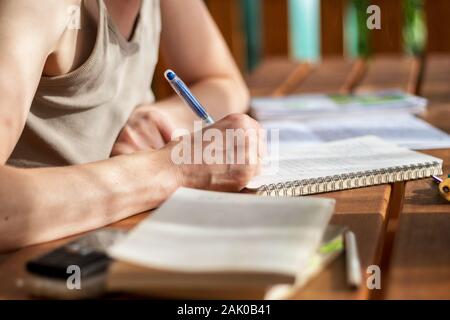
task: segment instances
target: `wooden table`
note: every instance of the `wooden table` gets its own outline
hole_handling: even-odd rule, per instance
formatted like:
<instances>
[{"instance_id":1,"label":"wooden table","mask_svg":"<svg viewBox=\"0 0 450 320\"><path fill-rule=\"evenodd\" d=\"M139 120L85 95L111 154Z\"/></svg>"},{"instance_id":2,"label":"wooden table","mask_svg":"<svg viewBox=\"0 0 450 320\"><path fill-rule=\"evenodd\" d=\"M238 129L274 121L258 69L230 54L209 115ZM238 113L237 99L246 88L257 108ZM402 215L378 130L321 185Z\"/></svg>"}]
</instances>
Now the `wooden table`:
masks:
<instances>
[{"instance_id":1,"label":"wooden table","mask_svg":"<svg viewBox=\"0 0 450 320\"><path fill-rule=\"evenodd\" d=\"M391 185L383 185L367 188L342 191L319 196L334 197L337 202L336 212L332 218L332 223L348 226L354 231L358 240L360 257L363 270L366 270L369 265L380 265L384 238L388 218L391 193ZM280 95L286 91L290 93L315 92L338 92L352 68L352 63L337 57L324 61L320 66L314 67L303 65L283 59L274 59L261 66L248 80L252 95L269 95L275 93ZM349 289L346 283L345 272L345 260L343 255L294 297L300 299L368 299L370 294L365 285L354 291ZM281 80L275 88L272 76L278 80ZM284 77L280 74L285 71ZM268 82L262 81L269 78Z\"/></svg>"},{"instance_id":2,"label":"wooden table","mask_svg":"<svg viewBox=\"0 0 450 320\"><path fill-rule=\"evenodd\" d=\"M441 198L435 185L429 180L407 182L404 200L404 205L398 223L398 229L394 239L394 245L386 278L382 283L385 287L384 298L391 299L450 299L450 203ZM444 172L450 172L450 150L433 150L426 153L446 160L444 164Z\"/></svg>"},{"instance_id":3,"label":"wooden table","mask_svg":"<svg viewBox=\"0 0 450 320\"><path fill-rule=\"evenodd\" d=\"M407 298L411 297L432 298L437 297L450 298L450 209L450 205L442 201L437 195L437 189L427 179L404 184L378 186L337 192L319 196L333 197L337 201L336 212L332 218L333 223L349 226L355 233L358 241L363 273L367 277L366 270L369 265L382 265L382 290L369 291L365 284L356 290L348 289L345 280L345 263L343 255L294 297L300 299L334 299ZM325 60L320 66L301 65L285 59L275 59L268 61L255 71L248 81L253 95L283 94L284 91L295 92L334 92L339 91L352 67L350 62L338 58ZM20 286L25 273L24 268L25 262L31 258L54 248L73 238L69 238L45 244L22 249L0 262L0 299L24 299L29 298ZM450 79L440 75L442 71L450 76L450 57L431 57L429 65L429 83L425 82L424 91L437 104L432 104L427 120L445 129L446 122L442 120L445 115L450 120ZM372 89L395 86L403 88L408 62L398 57L382 57L374 62L376 67L369 68L360 88ZM115 225L116 227L130 229L147 215L141 215L126 220ZM450 155L448 150L429 152L445 159L446 170L450 170ZM413 290L418 295L410 295Z\"/></svg>"},{"instance_id":4,"label":"wooden table","mask_svg":"<svg viewBox=\"0 0 450 320\"><path fill-rule=\"evenodd\" d=\"M450 299L450 203L445 201L439 196L436 186L429 180L420 180L406 183L403 209L398 221L398 229L394 239L394 243L385 281L384 299ZM450 57L440 56L434 56L428 62L423 89L423 93L432 103L424 119L445 131L450 133ZM444 159L444 174L450 174L450 149L426 151L428 154Z\"/></svg>"}]
</instances>

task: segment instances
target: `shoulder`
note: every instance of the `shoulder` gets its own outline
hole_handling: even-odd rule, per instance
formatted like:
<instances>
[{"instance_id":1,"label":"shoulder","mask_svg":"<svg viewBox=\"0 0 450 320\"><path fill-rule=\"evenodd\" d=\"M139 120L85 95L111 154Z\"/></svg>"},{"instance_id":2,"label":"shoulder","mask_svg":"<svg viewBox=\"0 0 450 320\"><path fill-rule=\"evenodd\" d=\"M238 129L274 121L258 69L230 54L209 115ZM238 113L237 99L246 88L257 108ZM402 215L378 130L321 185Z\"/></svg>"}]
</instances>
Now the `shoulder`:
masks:
<instances>
[{"instance_id":1,"label":"shoulder","mask_svg":"<svg viewBox=\"0 0 450 320\"><path fill-rule=\"evenodd\" d=\"M29 40L32 37L41 41L41 44L50 47L56 43L59 38L64 32L70 20L70 15L73 14L74 9L80 6L82 0L0 0L0 36L2 40L13 39L19 43L21 38Z\"/></svg>"}]
</instances>

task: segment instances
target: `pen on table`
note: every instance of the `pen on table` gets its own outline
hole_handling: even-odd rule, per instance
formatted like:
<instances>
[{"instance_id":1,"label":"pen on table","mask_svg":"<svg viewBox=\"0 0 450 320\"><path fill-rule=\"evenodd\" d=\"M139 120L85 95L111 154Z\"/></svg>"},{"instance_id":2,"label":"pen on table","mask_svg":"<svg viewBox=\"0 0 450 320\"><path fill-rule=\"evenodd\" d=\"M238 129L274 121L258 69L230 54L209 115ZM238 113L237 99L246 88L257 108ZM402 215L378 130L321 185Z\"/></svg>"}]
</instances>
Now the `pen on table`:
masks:
<instances>
[{"instance_id":1,"label":"pen on table","mask_svg":"<svg viewBox=\"0 0 450 320\"><path fill-rule=\"evenodd\" d=\"M164 74L166 79L174 90L185 103L208 125L214 124L213 118L209 115L205 109L198 100L192 93L186 85L173 71L169 69Z\"/></svg>"},{"instance_id":2,"label":"pen on table","mask_svg":"<svg viewBox=\"0 0 450 320\"><path fill-rule=\"evenodd\" d=\"M440 178L436 176L433 175L431 176L433 180L437 183L438 183L438 184L443 182L443 179Z\"/></svg>"},{"instance_id":3,"label":"pen on table","mask_svg":"<svg viewBox=\"0 0 450 320\"><path fill-rule=\"evenodd\" d=\"M362 281L361 266L359 258L358 251L355 234L351 231L346 231L344 236L345 240L346 263L347 281L350 286L354 288L358 288L361 284Z\"/></svg>"}]
</instances>

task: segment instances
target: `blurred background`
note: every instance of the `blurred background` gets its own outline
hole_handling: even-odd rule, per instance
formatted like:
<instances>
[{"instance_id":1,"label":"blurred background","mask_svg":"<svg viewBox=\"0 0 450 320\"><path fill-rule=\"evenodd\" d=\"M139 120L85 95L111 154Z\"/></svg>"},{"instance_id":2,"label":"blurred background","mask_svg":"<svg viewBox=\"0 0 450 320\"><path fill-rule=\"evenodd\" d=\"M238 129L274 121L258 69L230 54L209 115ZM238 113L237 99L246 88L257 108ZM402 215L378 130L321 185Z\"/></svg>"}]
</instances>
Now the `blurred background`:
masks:
<instances>
[{"instance_id":1,"label":"blurred background","mask_svg":"<svg viewBox=\"0 0 450 320\"><path fill-rule=\"evenodd\" d=\"M450 0L444 0L233 0L204 0L221 31L242 73L247 76L266 61L278 57L289 58L296 61L319 64L324 60L337 57L352 60L366 60L378 55L399 55L422 57L427 53L438 54L450 54ZM366 12L368 5L377 5L381 10L381 29L369 30L365 24L370 15ZM159 77L155 77L154 90L158 99L171 94L171 90ZM157 74L166 68L163 60L158 67Z\"/></svg>"}]
</instances>

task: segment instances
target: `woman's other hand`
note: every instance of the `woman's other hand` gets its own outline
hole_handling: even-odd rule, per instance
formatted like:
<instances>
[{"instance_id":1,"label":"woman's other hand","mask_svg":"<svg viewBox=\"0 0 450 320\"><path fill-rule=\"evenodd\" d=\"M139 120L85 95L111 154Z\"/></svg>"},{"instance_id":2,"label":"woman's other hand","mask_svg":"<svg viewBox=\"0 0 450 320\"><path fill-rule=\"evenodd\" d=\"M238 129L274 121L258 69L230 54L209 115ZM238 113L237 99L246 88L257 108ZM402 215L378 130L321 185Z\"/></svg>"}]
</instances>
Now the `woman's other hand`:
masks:
<instances>
[{"instance_id":1,"label":"woman's other hand","mask_svg":"<svg viewBox=\"0 0 450 320\"><path fill-rule=\"evenodd\" d=\"M167 116L160 111L150 107L145 106L143 107L139 107L133 112L124 128L122 130L112 150L111 155L116 156L124 154L129 154L141 151L158 150L162 148L171 141L171 136L174 128L172 126Z\"/></svg>"}]
</instances>

